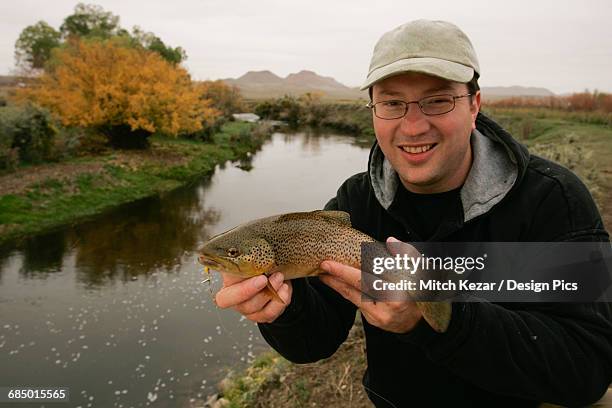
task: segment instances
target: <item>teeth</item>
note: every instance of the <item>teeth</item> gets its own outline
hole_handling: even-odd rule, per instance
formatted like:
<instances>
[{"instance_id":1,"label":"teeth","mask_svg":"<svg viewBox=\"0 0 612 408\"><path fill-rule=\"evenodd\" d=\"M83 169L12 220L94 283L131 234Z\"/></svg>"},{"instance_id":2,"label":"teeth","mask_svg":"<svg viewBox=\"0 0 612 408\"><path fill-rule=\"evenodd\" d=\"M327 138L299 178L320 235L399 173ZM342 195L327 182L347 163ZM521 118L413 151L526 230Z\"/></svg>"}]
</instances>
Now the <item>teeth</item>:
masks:
<instances>
[{"instance_id":1,"label":"teeth","mask_svg":"<svg viewBox=\"0 0 612 408\"><path fill-rule=\"evenodd\" d=\"M425 152L429 150L433 147L433 143L428 145L413 147L407 146L402 146L402 149L407 152L415 154Z\"/></svg>"}]
</instances>

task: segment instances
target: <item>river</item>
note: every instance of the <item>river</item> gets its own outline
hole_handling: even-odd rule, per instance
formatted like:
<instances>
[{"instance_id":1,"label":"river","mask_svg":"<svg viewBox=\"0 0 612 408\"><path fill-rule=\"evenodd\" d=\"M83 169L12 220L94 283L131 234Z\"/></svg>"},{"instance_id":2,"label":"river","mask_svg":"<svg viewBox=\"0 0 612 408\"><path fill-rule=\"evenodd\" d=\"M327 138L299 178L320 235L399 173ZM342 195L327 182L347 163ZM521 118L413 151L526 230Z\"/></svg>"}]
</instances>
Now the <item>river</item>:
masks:
<instances>
[{"instance_id":1,"label":"river","mask_svg":"<svg viewBox=\"0 0 612 408\"><path fill-rule=\"evenodd\" d=\"M256 326L233 311L216 309L211 296L220 286L219 277L213 273L212 287L203 282L202 268L195 263L195 250L209 237L244 221L278 213L319 209L332 197L343 179L366 168L368 149L355 145L353 137L303 132L294 134L277 133L246 161L218 166L213 176L196 184L156 197L125 205L85 222L25 240L0 252L0 387L69 387L70 404L51 404L46 406L97 407L191 407L201 403L230 368L241 369L259 353L269 348L260 336ZM42 405L19 403L21 407Z\"/></svg>"}]
</instances>

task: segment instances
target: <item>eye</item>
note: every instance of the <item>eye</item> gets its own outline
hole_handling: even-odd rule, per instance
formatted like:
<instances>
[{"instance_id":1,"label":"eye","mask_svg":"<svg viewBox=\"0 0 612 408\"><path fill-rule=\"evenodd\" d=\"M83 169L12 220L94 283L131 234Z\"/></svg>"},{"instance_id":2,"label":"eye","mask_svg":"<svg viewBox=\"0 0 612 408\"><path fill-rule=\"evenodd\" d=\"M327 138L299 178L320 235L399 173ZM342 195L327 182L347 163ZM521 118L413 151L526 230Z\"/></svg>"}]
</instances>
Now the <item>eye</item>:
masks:
<instances>
[{"instance_id":1,"label":"eye","mask_svg":"<svg viewBox=\"0 0 612 408\"><path fill-rule=\"evenodd\" d=\"M423 104L428 105L442 105L452 103L452 96L432 96L434 97L424 98L422 101Z\"/></svg>"},{"instance_id":2,"label":"eye","mask_svg":"<svg viewBox=\"0 0 612 408\"><path fill-rule=\"evenodd\" d=\"M394 108L403 105L403 103L402 101L394 100L388 100L390 101L386 101L380 102L381 105L386 108Z\"/></svg>"},{"instance_id":3,"label":"eye","mask_svg":"<svg viewBox=\"0 0 612 408\"><path fill-rule=\"evenodd\" d=\"M230 257L237 257L239 254L239 250L237 248L233 247L232 247L227 250L227 255Z\"/></svg>"}]
</instances>

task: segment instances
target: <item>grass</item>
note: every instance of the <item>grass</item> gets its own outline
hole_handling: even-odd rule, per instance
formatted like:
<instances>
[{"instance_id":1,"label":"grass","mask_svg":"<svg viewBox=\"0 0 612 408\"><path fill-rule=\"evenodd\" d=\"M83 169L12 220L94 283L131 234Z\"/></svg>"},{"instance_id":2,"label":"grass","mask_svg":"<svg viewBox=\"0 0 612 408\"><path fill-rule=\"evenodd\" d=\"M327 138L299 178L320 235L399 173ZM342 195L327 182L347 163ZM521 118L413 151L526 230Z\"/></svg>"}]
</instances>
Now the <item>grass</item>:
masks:
<instances>
[{"instance_id":1,"label":"grass","mask_svg":"<svg viewBox=\"0 0 612 408\"><path fill-rule=\"evenodd\" d=\"M612 197L612 127L590 120L581 120L573 115L562 112L549 110L519 108L515 109L505 108L497 108L484 110L520 141L526 144L531 153L547 158L568 168L578 175L587 186L594 198L604 218L604 223L608 226L612 225L612 207L609 202Z\"/></svg>"},{"instance_id":2,"label":"grass","mask_svg":"<svg viewBox=\"0 0 612 408\"><path fill-rule=\"evenodd\" d=\"M336 353L328 359L309 364L292 364L274 352L267 352L258 357L244 372L229 377L229 385L223 389L223 397L231 408L270 408L326 406L350 406L356 408L372 407L363 389L361 381L365 366L365 354L362 321L358 318L347 339Z\"/></svg>"},{"instance_id":3,"label":"grass","mask_svg":"<svg viewBox=\"0 0 612 408\"><path fill-rule=\"evenodd\" d=\"M247 152L257 150L262 143L266 132L254 129L253 124L229 122L213 137L214 143L202 143L196 141L155 137L148 152L115 152L102 156L83 158L65 164L68 174L64 173L38 180L28 185L20 193L0 195L0 242L44 231L94 215L121 204L168 191L196 180L212 172L217 164L230 160L237 160ZM86 172L88 167L99 167L101 171ZM71 168L79 169L71 174ZM24 170L36 172L35 168Z\"/></svg>"},{"instance_id":4,"label":"grass","mask_svg":"<svg viewBox=\"0 0 612 408\"><path fill-rule=\"evenodd\" d=\"M281 374L287 369L289 362L274 352L267 352L258 356L251 365L242 373L238 376L234 376L230 374L227 378L229 383L224 391L224 398L229 401L228 408L243 408L252 407L256 404L257 398L263 387L268 384L278 382Z\"/></svg>"}]
</instances>

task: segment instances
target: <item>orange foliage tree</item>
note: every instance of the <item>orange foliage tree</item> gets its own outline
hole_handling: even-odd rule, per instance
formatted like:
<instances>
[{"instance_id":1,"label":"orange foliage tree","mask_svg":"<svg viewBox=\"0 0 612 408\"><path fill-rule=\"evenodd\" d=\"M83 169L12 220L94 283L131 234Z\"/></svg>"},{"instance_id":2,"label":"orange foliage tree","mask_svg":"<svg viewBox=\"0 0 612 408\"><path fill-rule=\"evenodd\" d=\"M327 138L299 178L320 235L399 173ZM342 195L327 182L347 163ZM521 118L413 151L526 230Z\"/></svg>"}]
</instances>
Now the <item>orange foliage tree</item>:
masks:
<instances>
[{"instance_id":1,"label":"orange foliage tree","mask_svg":"<svg viewBox=\"0 0 612 408\"><path fill-rule=\"evenodd\" d=\"M193 133L213 123L221 113L211 106L211 100L201 97L201 92L192 82L188 73L182 67L170 64L154 52L129 47L116 38L103 41L74 40L56 51L45 72L36 86L21 90L17 98L33 100L58 115L65 126L94 127L104 132L116 147L143 147L149 135L156 132L174 136L184 133Z\"/></svg>"},{"instance_id":2,"label":"orange foliage tree","mask_svg":"<svg viewBox=\"0 0 612 408\"><path fill-rule=\"evenodd\" d=\"M244 110L243 100L239 90L236 86L230 86L220 79L215 81L204 81L199 83L198 86L202 97L206 99L210 99L215 107L221 111L225 117L229 117L234 113L238 113Z\"/></svg>"}]
</instances>

